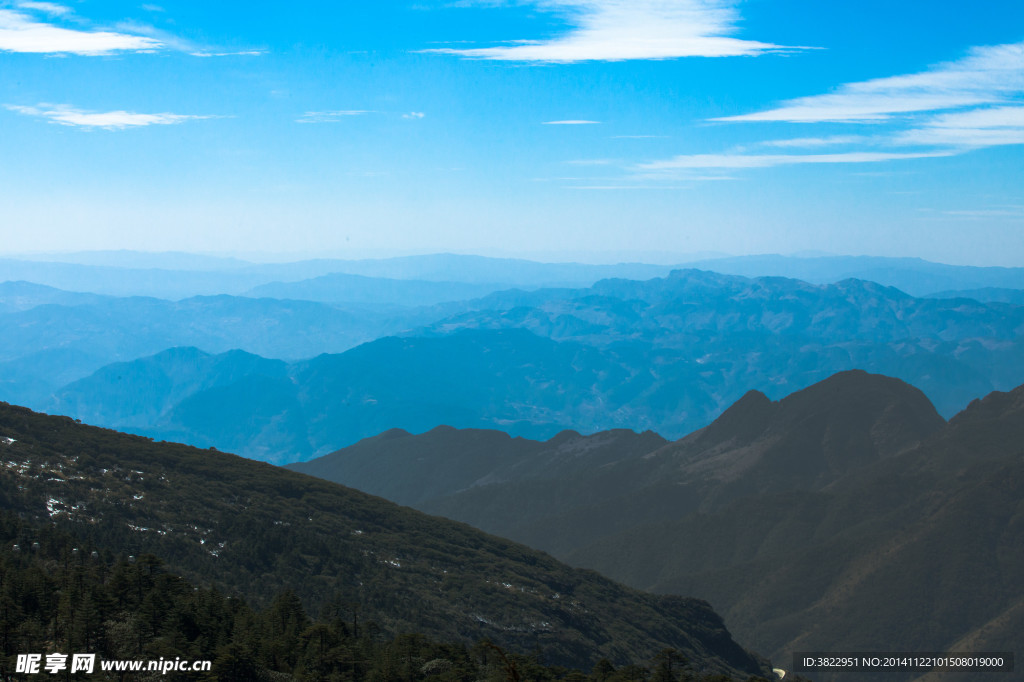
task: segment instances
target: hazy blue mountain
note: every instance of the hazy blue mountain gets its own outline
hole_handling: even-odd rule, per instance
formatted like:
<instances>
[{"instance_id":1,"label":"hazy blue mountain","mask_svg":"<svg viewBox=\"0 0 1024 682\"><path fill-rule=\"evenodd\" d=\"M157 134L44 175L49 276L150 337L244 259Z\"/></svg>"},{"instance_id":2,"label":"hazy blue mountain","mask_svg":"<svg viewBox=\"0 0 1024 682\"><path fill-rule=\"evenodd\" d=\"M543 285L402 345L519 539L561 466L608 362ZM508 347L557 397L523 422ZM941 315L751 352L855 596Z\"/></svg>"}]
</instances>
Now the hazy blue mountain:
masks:
<instances>
[{"instance_id":1,"label":"hazy blue mountain","mask_svg":"<svg viewBox=\"0 0 1024 682\"><path fill-rule=\"evenodd\" d=\"M690 430L706 423L750 387L777 398L844 369L860 368L905 379L925 391L943 414L952 415L972 399L995 389L1007 389L1024 380L1024 346L1021 341L1024 309L962 300L916 299L894 288L853 279L822 286L785 278L753 279L685 269L649 281L603 280L590 288L495 293L475 303L477 309L439 321L427 329L445 335L455 330L521 328L558 341L574 341L600 347L633 348L640 354L671 349L689 367L689 375L711 393L727 392L711 411L698 415L678 415ZM645 421L631 425L635 428L654 428L665 435L677 436L685 433Z\"/></svg>"},{"instance_id":2,"label":"hazy blue mountain","mask_svg":"<svg viewBox=\"0 0 1024 682\"><path fill-rule=\"evenodd\" d=\"M67 406L90 404L89 421L266 458L277 446L290 448L269 457L276 462L296 461L325 453L394 427L420 433L442 423L461 428L497 428L518 437L549 438L565 428L588 432L617 428L653 431L674 439L711 422L751 388L775 400L841 371L858 368L894 376L920 387L944 415L952 415L973 399L1024 380L1024 308L959 300L916 299L893 288L853 280L819 286L781 278L750 279L696 271L676 271L672 276L645 281L605 280L591 288L501 292L465 305L468 310L402 336L379 339L344 352L293 363L272 386L262 382L258 412L243 387L198 388L155 421L131 418L103 373L60 390L45 409L64 411ZM148 369L128 372L129 376L147 376Z\"/></svg>"},{"instance_id":3,"label":"hazy blue mountain","mask_svg":"<svg viewBox=\"0 0 1024 682\"><path fill-rule=\"evenodd\" d=\"M254 264L240 258L173 251L161 252L136 251L124 249L118 250L97 250L33 255L28 261L67 263L82 265L140 269L155 269L181 271L219 271L249 268Z\"/></svg>"},{"instance_id":4,"label":"hazy blue mountain","mask_svg":"<svg viewBox=\"0 0 1024 682\"><path fill-rule=\"evenodd\" d=\"M439 282L420 280L392 279L337 273L295 282L274 282L258 286L245 293L249 296L314 301L326 303L389 306L420 306L478 298L508 287L508 285L488 283Z\"/></svg>"},{"instance_id":5,"label":"hazy blue mountain","mask_svg":"<svg viewBox=\"0 0 1024 682\"><path fill-rule=\"evenodd\" d=\"M754 277L778 276L798 279L818 284L836 282L846 279L860 279L898 288L914 296L926 296L938 291L970 289L989 287L1024 288L1024 268L959 266L935 263L916 258L895 258L868 256L824 256L806 257L771 255L757 255L708 259L686 263L685 266L722 273Z\"/></svg>"},{"instance_id":6,"label":"hazy blue mountain","mask_svg":"<svg viewBox=\"0 0 1024 682\"><path fill-rule=\"evenodd\" d=\"M642 434L610 432L585 437L566 433L544 443L509 439L497 433L436 429L420 436L390 432L293 468L335 480L358 482L367 489L541 548L576 565L594 568L645 590L702 594L725 613L738 635L782 661L798 650L847 651L1009 651L1015 648L1024 619L1024 587L1017 578L1024 569L1024 526L1020 522L1020 500L1024 498L1024 387L987 396L945 423L921 392L896 379L848 371L774 402L758 392L750 392L710 425L672 444ZM449 476L452 462L473 462L473 483Z\"/></svg>"},{"instance_id":7,"label":"hazy blue mountain","mask_svg":"<svg viewBox=\"0 0 1024 682\"><path fill-rule=\"evenodd\" d=\"M69 291L84 292L122 297L145 296L170 299L179 299L199 295L238 294L269 280L265 275L235 270L176 270L152 268L134 268L74 263L32 261L6 258L0 260L0 280L25 280Z\"/></svg>"},{"instance_id":8,"label":"hazy blue mountain","mask_svg":"<svg viewBox=\"0 0 1024 682\"><path fill-rule=\"evenodd\" d=\"M99 407L117 400L121 406L120 422L108 424L115 428L135 424L160 421L161 416L198 391L229 385L243 379L259 376L270 378L286 378L287 363L279 360L270 360L238 350L214 356L190 347L168 349L154 356L147 363L131 362L117 363L104 367L92 376L105 391L95 391L85 395L74 390L76 384L72 383L63 395L69 396L66 402L59 400L54 405L60 411L79 415L80 419L89 422L102 421L103 415ZM70 402L70 395L78 398L80 402Z\"/></svg>"},{"instance_id":9,"label":"hazy blue mountain","mask_svg":"<svg viewBox=\"0 0 1024 682\"><path fill-rule=\"evenodd\" d=\"M142 254L134 252L106 252L98 254L53 255L46 258L67 260L0 259L0 280L23 280L67 290L125 297L148 296L175 300L199 295L240 294L262 285L278 282L295 282L335 274L345 274L389 280L411 280L484 285L478 291L515 287L564 286L588 286L606 277L646 278L668 274L670 266L639 264L596 265L574 263L541 263L525 260L442 254L366 260L316 259L287 263L256 263L183 254ZM395 286L384 281L383 287Z\"/></svg>"},{"instance_id":10,"label":"hazy blue mountain","mask_svg":"<svg viewBox=\"0 0 1024 682\"><path fill-rule=\"evenodd\" d=\"M593 264L565 262L547 263L514 258L500 258L454 254L432 254L389 258L332 262L333 271L375 277L451 282L483 283L506 282L511 285L527 287L554 286L587 286L601 279L612 277L642 279L666 275L672 266L639 263Z\"/></svg>"},{"instance_id":11,"label":"hazy blue mountain","mask_svg":"<svg viewBox=\"0 0 1024 682\"><path fill-rule=\"evenodd\" d=\"M339 352L374 338L413 327L444 313L429 310L393 311L372 311L310 302L223 296L197 297L175 302L150 298L102 298L95 302L54 304L40 302L40 298L62 298L65 294L47 289L36 291L33 298L22 296L7 300L38 301L34 307L0 314L0 399L15 400L36 407L59 387L86 376L107 364L149 355L174 346L197 346L216 353L239 349L269 357L296 359L328 352Z\"/></svg>"},{"instance_id":12,"label":"hazy blue mountain","mask_svg":"<svg viewBox=\"0 0 1024 682\"><path fill-rule=\"evenodd\" d=\"M47 286L24 281L5 281L0 283L0 313L26 310L44 304L70 305L68 306L100 303L108 297L93 294L67 291Z\"/></svg>"},{"instance_id":13,"label":"hazy blue mountain","mask_svg":"<svg viewBox=\"0 0 1024 682\"><path fill-rule=\"evenodd\" d=\"M929 295L930 298L963 298L992 303L1007 303L1015 305L1024 305L1024 289L1016 289L991 287L977 289L940 291Z\"/></svg>"},{"instance_id":14,"label":"hazy blue mountain","mask_svg":"<svg viewBox=\"0 0 1024 682\"><path fill-rule=\"evenodd\" d=\"M37 405L49 399L55 390L62 386L79 379L107 363L112 359L109 355L93 353L72 347L55 347L32 352L29 348L25 354L0 361L0 398L14 399L15 397L27 404Z\"/></svg>"},{"instance_id":15,"label":"hazy blue mountain","mask_svg":"<svg viewBox=\"0 0 1024 682\"><path fill-rule=\"evenodd\" d=\"M253 391L240 380L236 384L201 389L163 413L163 419L133 418L136 408L124 409L124 399L134 391L130 380L174 371L164 354L133 361L126 367L108 368L58 391L48 408L78 417L77 406L88 406L89 421L103 425L115 423L134 432L237 451L254 457L269 449L260 436L267 431L253 427L254 418L279 427L301 420L302 429L288 440L301 449L276 452L271 461L286 462L321 454L394 426L420 432L447 418L460 426L499 428L522 435L544 436L561 430L560 421L570 419L596 425L606 420L603 400L618 391L630 368L621 365L635 358L615 358L585 345L550 341L522 330L469 331L442 338L384 338L340 354L326 355L287 366L287 380ZM231 439L213 439L210 429ZM253 401L259 401L261 411L253 412ZM112 386L112 377L126 378ZM276 428L268 433L279 440ZM625 409L618 418L629 419ZM189 375L180 384L194 381Z\"/></svg>"},{"instance_id":16,"label":"hazy blue mountain","mask_svg":"<svg viewBox=\"0 0 1024 682\"><path fill-rule=\"evenodd\" d=\"M284 263L253 263L238 259L178 253L146 253L124 251L42 255L37 260L0 258L0 280L24 280L68 290L122 296L148 296L176 299L199 295L238 294L271 282L296 282L338 273L376 278L493 285L498 288L587 287L602 279L615 278L642 280L667 275L671 270L686 267L751 277L784 276L822 285L852 278L873 281L920 297L941 291L976 289L987 287L1024 289L1024 268L976 267L947 265L911 258L763 255L692 260L672 266L637 263L595 264L566 262L545 263L521 259L449 254L438 254L358 260L315 259Z\"/></svg>"}]
</instances>

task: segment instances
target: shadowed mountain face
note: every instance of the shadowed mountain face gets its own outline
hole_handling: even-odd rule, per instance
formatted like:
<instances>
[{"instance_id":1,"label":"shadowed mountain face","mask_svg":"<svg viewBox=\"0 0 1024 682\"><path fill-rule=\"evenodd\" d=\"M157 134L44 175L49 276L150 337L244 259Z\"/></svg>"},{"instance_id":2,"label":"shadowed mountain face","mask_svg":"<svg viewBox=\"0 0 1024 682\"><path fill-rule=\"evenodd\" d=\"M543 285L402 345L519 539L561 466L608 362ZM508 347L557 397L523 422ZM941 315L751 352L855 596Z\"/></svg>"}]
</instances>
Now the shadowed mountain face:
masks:
<instances>
[{"instance_id":1,"label":"shadowed mountain face","mask_svg":"<svg viewBox=\"0 0 1024 682\"><path fill-rule=\"evenodd\" d=\"M589 432L619 428L655 431L673 439L707 425L752 387L775 400L841 371L856 368L894 376L920 387L943 415L950 416L974 398L1024 382L1024 308L959 300L916 299L891 288L852 280L822 287L780 278L750 279L696 271L677 271L669 277L646 281L604 280L590 288L502 292L452 307L462 311L398 338L382 338L341 353L290 364L271 382L260 372L231 384L170 368L163 354L133 361L139 366L98 373L55 392L43 407L97 423L281 462L309 459L394 427L420 433L442 423L461 428L493 428L522 437L546 439L565 429ZM154 388L110 381L114 375L142 377L166 374L166 385L178 387L154 396L153 418L139 420L135 397L150 394Z\"/></svg>"},{"instance_id":2,"label":"shadowed mountain face","mask_svg":"<svg viewBox=\"0 0 1024 682\"><path fill-rule=\"evenodd\" d=\"M444 425L419 435L396 429L363 440L345 449L308 462L288 465L289 468L377 494L402 504L416 506L437 498L478 487L560 476L574 479L586 471L608 466L622 460L641 456L665 444L665 440L651 432L639 434L624 429L585 436L566 430L545 442L511 437L501 431L474 429L455 429Z\"/></svg>"},{"instance_id":3,"label":"shadowed mountain face","mask_svg":"<svg viewBox=\"0 0 1024 682\"><path fill-rule=\"evenodd\" d=\"M590 572L570 568L541 553L453 522L428 516L344 487L242 458L102 430L0 403L0 508L20 514L26 523L50 525L102 550L124 555L152 553L164 558L169 569L205 586L211 583L263 605L283 589L293 589L313 612L333 602L357 611L361 622L374 621L390 633L419 632L444 640L472 644L484 637L521 654L538 651L547 662L589 669L603 656L619 664L649 660L665 647L677 649L699 669L742 677L764 672L759 661L732 641L720 618L702 601L671 596L659 597L632 591Z\"/></svg>"},{"instance_id":4,"label":"shadowed mountain face","mask_svg":"<svg viewBox=\"0 0 1024 682\"><path fill-rule=\"evenodd\" d=\"M709 426L671 444L652 432L610 431L584 436L567 431L545 442L510 437L500 432L439 427L420 435L390 431L312 461L288 467L450 517L559 553L574 550L618 528L625 529L637 524L673 520L689 513L713 511L736 499L757 495L824 489L852 471L914 447L945 424L921 392L899 380L853 371L839 374L775 403L752 390Z\"/></svg>"},{"instance_id":5,"label":"shadowed mountain face","mask_svg":"<svg viewBox=\"0 0 1024 682\"><path fill-rule=\"evenodd\" d=\"M402 490L405 462L417 462L420 497L407 487L405 502L541 548L576 565L594 568L637 587L661 592L701 594L724 613L739 635L787 663L792 651L1006 651L1015 648L1024 616L1024 537L1020 504L1024 494L1024 387L978 399L946 424L920 391L898 380L857 371L844 372L776 402L751 391L707 427L675 442L659 443L642 434L616 432L569 438L583 452L589 442L614 444L598 458L542 458L567 444L564 435L545 443L520 444L520 462L474 458L474 443L486 442L487 434L443 430L445 448L437 447L438 432L377 442L374 450L359 445L295 466L342 481L351 476L372 493L376 466L390 470L389 493ZM428 475L452 457L481 463L474 484Z\"/></svg>"}]
</instances>

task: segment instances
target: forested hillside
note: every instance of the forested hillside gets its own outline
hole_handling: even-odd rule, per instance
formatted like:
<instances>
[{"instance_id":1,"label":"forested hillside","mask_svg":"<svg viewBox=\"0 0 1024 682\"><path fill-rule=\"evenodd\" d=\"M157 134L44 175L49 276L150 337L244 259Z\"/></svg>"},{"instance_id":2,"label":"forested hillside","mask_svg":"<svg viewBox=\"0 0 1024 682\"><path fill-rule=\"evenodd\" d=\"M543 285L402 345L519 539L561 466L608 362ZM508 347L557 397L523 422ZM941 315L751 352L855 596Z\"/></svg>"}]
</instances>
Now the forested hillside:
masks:
<instances>
[{"instance_id":1,"label":"forested hillside","mask_svg":"<svg viewBox=\"0 0 1024 682\"><path fill-rule=\"evenodd\" d=\"M670 596L656 597L625 588L591 572L568 568L542 553L453 522L427 516L338 485L219 452L198 450L100 429L0 404L0 508L25 516L29 530L47 528L70 536L79 548L95 548L105 557L157 555L169 571L201 586L212 586L264 608L283 592L291 589L309 612L330 619L331 608L357 609L360 619L374 621L389 637L409 632L470 646L485 638L512 652L537 654L543 662L589 670L603 657L617 666L646 663L664 649L673 649L689 660L697 672L746 676L762 672L764 664L733 641L720 618L701 600ZM26 547L41 539L25 536Z\"/></svg>"}]
</instances>

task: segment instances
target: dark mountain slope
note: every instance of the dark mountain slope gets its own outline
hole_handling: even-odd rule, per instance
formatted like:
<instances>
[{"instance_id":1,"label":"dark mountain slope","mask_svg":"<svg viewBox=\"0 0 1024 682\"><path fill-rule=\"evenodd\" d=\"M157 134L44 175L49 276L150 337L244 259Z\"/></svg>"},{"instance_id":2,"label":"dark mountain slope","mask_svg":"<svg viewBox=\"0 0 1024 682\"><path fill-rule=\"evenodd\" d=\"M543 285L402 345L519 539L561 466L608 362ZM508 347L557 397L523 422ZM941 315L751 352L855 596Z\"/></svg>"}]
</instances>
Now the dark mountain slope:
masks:
<instances>
[{"instance_id":1,"label":"dark mountain slope","mask_svg":"<svg viewBox=\"0 0 1024 682\"><path fill-rule=\"evenodd\" d=\"M442 425L418 436L396 429L363 440L347 448L304 463L289 464L287 468L374 493L400 503L415 506L465 490L479 487L488 489L504 483L527 480L533 483L560 476L577 480L582 472L606 466L619 460L643 455L667 442L652 432L640 434L624 430L602 432L589 437L567 430L544 442L511 437L501 431L474 429L456 429ZM514 513L523 513L518 504Z\"/></svg>"},{"instance_id":2,"label":"dark mountain slope","mask_svg":"<svg viewBox=\"0 0 1024 682\"><path fill-rule=\"evenodd\" d=\"M901 381L857 371L842 373L774 403L756 392L749 393L709 426L681 440L644 453L642 449L594 468L584 461L571 470L551 471L535 465L530 481L481 481L481 485L461 491L452 487L448 495L419 503L421 509L448 516L562 555L617 531L625 532L640 524L674 520L693 512L714 510L736 499L771 493L824 489L852 471L915 446L945 423L919 391Z\"/></svg>"},{"instance_id":3,"label":"dark mountain slope","mask_svg":"<svg viewBox=\"0 0 1024 682\"><path fill-rule=\"evenodd\" d=\"M714 511L636 527L568 555L573 563L596 567L631 584L658 591L697 590L727 614L737 631L778 658L792 651L821 649L913 651L1009 651L1018 646L1024 590L1018 578L1024 571L1024 438L1024 387L978 401L915 447L854 469L825 488L746 497Z\"/></svg>"},{"instance_id":4,"label":"dark mountain slope","mask_svg":"<svg viewBox=\"0 0 1024 682\"><path fill-rule=\"evenodd\" d=\"M359 606L360 618L376 621L391 632L413 631L470 643L487 636L508 649L525 652L539 649L547 661L588 668L603 655L617 662L647 660L664 647L675 648L705 669L743 676L760 672L760 664L732 641L719 618L701 600L650 596L620 586L590 572L571 569L540 553L453 522L429 517L347 488L230 455L123 435L0 403L0 506L35 522L47 522L101 549L125 554L158 553L172 570L204 586L212 582L261 603L285 588L293 589L315 611L330 601Z\"/></svg>"},{"instance_id":5,"label":"dark mountain slope","mask_svg":"<svg viewBox=\"0 0 1024 682\"><path fill-rule=\"evenodd\" d=\"M708 427L680 440L589 466L587 461L555 471L534 464L530 476L481 478L475 486L417 504L421 508L463 520L545 549L576 564L593 568L638 587L659 592L701 594L724 613L737 632L784 662L795 651L1007 651L1016 648L1024 612L1024 514L1024 387L984 397L945 424L921 392L897 380L856 371L842 373L776 402L752 391ZM416 436L403 438L401 457L417 458ZM471 451L456 451L463 460L472 459ZM423 485L436 490L437 482L427 478ZM344 462L345 449L331 457Z\"/></svg>"},{"instance_id":6,"label":"dark mountain slope","mask_svg":"<svg viewBox=\"0 0 1024 682\"><path fill-rule=\"evenodd\" d=\"M838 374L772 404L764 397L749 394L706 428L662 449L650 458L669 470L678 467L677 482L702 482L702 509L708 509L738 497L793 490L822 490L847 473L915 446L945 424L926 397L918 390L902 381L854 370Z\"/></svg>"}]
</instances>

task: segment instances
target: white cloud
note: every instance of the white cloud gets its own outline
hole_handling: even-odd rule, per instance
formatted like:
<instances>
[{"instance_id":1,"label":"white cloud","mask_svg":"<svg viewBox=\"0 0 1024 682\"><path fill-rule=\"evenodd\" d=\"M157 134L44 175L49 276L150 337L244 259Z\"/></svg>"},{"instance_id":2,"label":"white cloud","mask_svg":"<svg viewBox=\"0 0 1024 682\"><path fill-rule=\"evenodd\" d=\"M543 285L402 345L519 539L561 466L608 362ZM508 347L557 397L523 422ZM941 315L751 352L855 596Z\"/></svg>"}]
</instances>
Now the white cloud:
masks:
<instances>
[{"instance_id":1,"label":"white cloud","mask_svg":"<svg viewBox=\"0 0 1024 682\"><path fill-rule=\"evenodd\" d=\"M854 164L946 157L985 147L1024 144L1024 42L1012 44L974 48L960 60L942 63L922 72L842 85L832 93L790 100L771 110L714 120L736 122L764 121L803 124L842 123L858 125L869 122L878 124L871 135L851 134L768 140L719 154L680 155L633 166L633 173L674 177L698 169L742 169L814 164ZM795 153L801 149L808 150L828 146L853 147L840 153ZM792 149L793 153L761 154L749 151L761 147Z\"/></svg>"},{"instance_id":2,"label":"white cloud","mask_svg":"<svg viewBox=\"0 0 1024 682\"><path fill-rule=\"evenodd\" d=\"M1016 220L1024 219L1024 206L1006 206L984 209L962 210L947 210L941 211L941 214L960 218L979 219L983 219L987 220L999 218L1004 218Z\"/></svg>"},{"instance_id":3,"label":"white cloud","mask_svg":"<svg viewBox=\"0 0 1024 682\"><path fill-rule=\"evenodd\" d=\"M791 49L768 43L733 38L740 17L731 0L532 0L539 8L565 13L572 28L563 36L541 41L517 41L512 45L481 48L440 48L425 51L489 60L564 63L587 61L615 61L645 59L667 59L698 56L709 57L755 55L774 50Z\"/></svg>"},{"instance_id":4,"label":"white cloud","mask_svg":"<svg viewBox=\"0 0 1024 682\"><path fill-rule=\"evenodd\" d=\"M200 51L188 52L192 56L205 58L210 57L239 56L260 56L266 54L266 51L262 50L242 50L244 51L224 52L212 52Z\"/></svg>"},{"instance_id":5,"label":"white cloud","mask_svg":"<svg viewBox=\"0 0 1024 682\"><path fill-rule=\"evenodd\" d=\"M829 146L850 145L870 139L863 136L855 135L839 135L835 136L798 138L763 141L757 144L761 146L789 148L805 148Z\"/></svg>"},{"instance_id":6,"label":"white cloud","mask_svg":"<svg viewBox=\"0 0 1024 682\"><path fill-rule=\"evenodd\" d=\"M425 118L425 113L421 112L410 112L402 115L403 118L408 119L421 119Z\"/></svg>"},{"instance_id":7,"label":"white cloud","mask_svg":"<svg viewBox=\"0 0 1024 682\"><path fill-rule=\"evenodd\" d=\"M108 31L86 31L63 28L35 20L24 13L10 10L0 10L0 51L24 53L62 53L95 56L124 51L149 51L159 49L164 45L158 40L144 36ZM28 3L36 6L42 3Z\"/></svg>"},{"instance_id":8,"label":"white cloud","mask_svg":"<svg viewBox=\"0 0 1024 682\"><path fill-rule=\"evenodd\" d=\"M17 3L17 6L22 9L32 10L42 12L56 16L64 16L72 13L71 9L65 6L50 2L41 2L27 0Z\"/></svg>"},{"instance_id":9,"label":"white cloud","mask_svg":"<svg viewBox=\"0 0 1024 682\"><path fill-rule=\"evenodd\" d=\"M868 163L885 161L941 157L953 155L951 151L905 153L893 152L849 152L829 154L783 154L763 155L741 154L714 154L680 155L670 159L639 164L634 169L643 172L668 172L698 169L732 169L763 168L787 165L815 164Z\"/></svg>"},{"instance_id":10,"label":"white cloud","mask_svg":"<svg viewBox=\"0 0 1024 682\"><path fill-rule=\"evenodd\" d=\"M895 143L905 145L956 146L974 148L1018 144L1024 144L1024 106L1005 106L941 114L924 121L922 125L906 131L896 136Z\"/></svg>"},{"instance_id":11,"label":"white cloud","mask_svg":"<svg viewBox=\"0 0 1024 682\"><path fill-rule=\"evenodd\" d=\"M178 124L191 120L214 118L213 116L186 115L167 113L145 114L123 111L97 112L89 112L62 105L48 105L42 104L36 107L13 105L3 105L9 110L26 115L41 117L62 125L85 128L115 130L152 125L165 125Z\"/></svg>"},{"instance_id":12,"label":"white cloud","mask_svg":"<svg viewBox=\"0 0 1024 682\"><path fill-rule=\"evenodd\" d=\"M367 114L373 112L366 110L337 110L333 111L324 111L320 112L314 111L307 112L300 118L296 120L300 123L331 123L338 122L346 118Z\"/></svg>"},{"instance_id":13,"label":"white cloud","mask_svg":"<svg viewBox=\"0 0 1024 682\"><path fill-rule=\"evenodd\" d=\"M542 125L586 125L599 124L599 121L573 119L575 120L560 120L543 122Z\"/></svg>"},{"instance_id":14,"label":"white cloud","mask_svg":"<svg viewBox=\"0 0 1024 682\"><path fill-rule=\"evenodd\" d=\"M1008 103L1024 94L1024 43L973 48L966 57L956 61L939 64L923 72L845 84L832 93L789 100L779 107L761 112L715 119L723 121L852 122L875 122L888 120L897 115Z\"/></svg>"}]
</instances>

